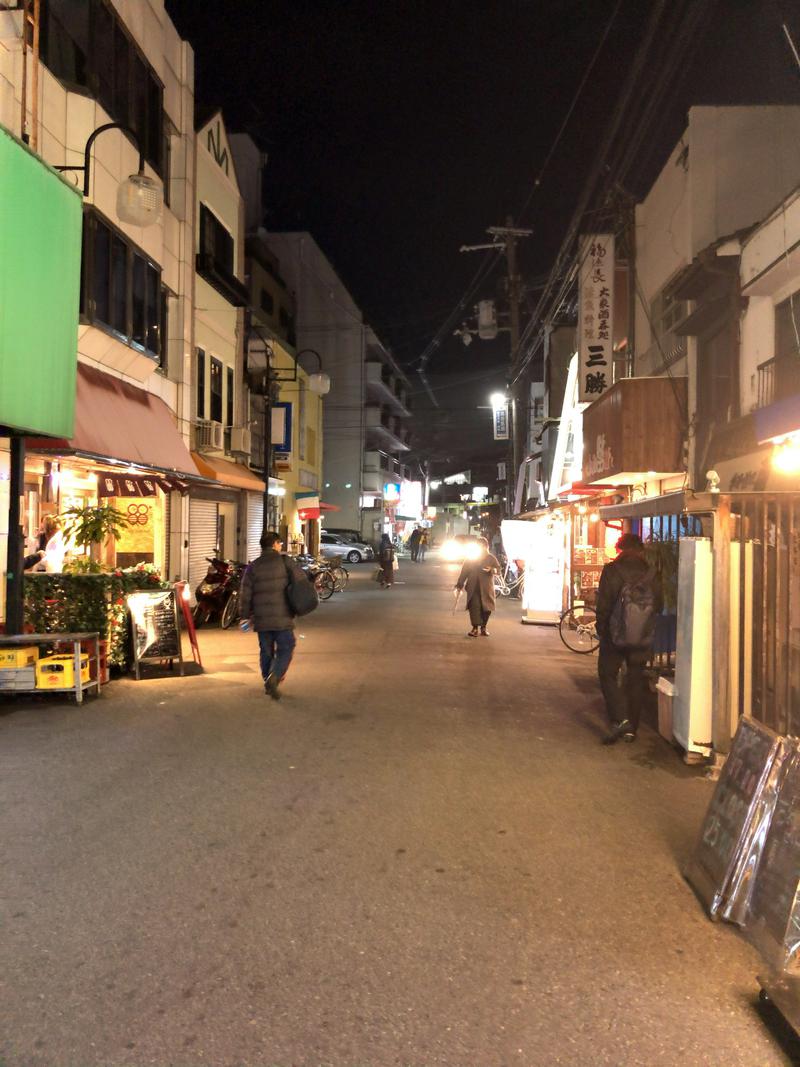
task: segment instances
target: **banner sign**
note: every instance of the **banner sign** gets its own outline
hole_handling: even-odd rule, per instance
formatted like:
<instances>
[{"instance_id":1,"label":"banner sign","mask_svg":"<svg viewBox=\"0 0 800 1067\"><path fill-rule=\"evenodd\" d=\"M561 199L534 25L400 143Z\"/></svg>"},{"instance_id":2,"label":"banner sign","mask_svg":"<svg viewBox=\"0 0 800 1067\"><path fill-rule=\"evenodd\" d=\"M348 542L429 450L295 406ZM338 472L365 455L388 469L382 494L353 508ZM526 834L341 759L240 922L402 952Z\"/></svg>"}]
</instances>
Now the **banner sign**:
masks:
<instances>
[{"instance_id":1,"label":"banner sign","mask_svg":"<svg viewBox=\"0 0 800 1067\"><path fill-rule=\"evenodd\" d=\"M613 299L615 251L615 240L612 234L585 235L580 244L578 341L579 361L579 403L589 403L604 393L613 384Z\"/></svg>"},{"instance_id":2,"label":"banner sign","mask_svg":"<svg viewBox=\"0 0 800 1067\"><path fill-rule=\"evenodd\" d=\"M272 405L271 420L272 447L274 452L281 454L289 454L292 450L292 404L288 402L277 402Z\"/></svg>"},{"instance_id":3,"label":"banner sign","mask_svg":"<svg viewBox=\"0 0 800 1067\"><path fill-rule=\"evenodd\" d=\"M493 408L493 418L494 440L509 440L509 430L508 409L506 405Z\"/></svg>"},{"instance_id":4,"label":"banner sign","mask_svg":"<svg viewBox=\"0 0 800 1067\"><path fill-rule=\"evenodd\" d=\"M189 483L176 478L140 476L122 476L103 473L98 473L98 497L155 497L157 488L166 493L173 491L184 493L189 490Z\"/></svg>"},{"instance_id":5,"label":"banner sign","mask_svg":"<svg viewBox=\"0 0 800 1067\"><path fill-rule=\"evenodd\" d=\"M319 494L315 491L308 492L296 492L295 497L297 504L299 518L303 521L320 517L321 511Z\"/></svg>"}]
</instances>

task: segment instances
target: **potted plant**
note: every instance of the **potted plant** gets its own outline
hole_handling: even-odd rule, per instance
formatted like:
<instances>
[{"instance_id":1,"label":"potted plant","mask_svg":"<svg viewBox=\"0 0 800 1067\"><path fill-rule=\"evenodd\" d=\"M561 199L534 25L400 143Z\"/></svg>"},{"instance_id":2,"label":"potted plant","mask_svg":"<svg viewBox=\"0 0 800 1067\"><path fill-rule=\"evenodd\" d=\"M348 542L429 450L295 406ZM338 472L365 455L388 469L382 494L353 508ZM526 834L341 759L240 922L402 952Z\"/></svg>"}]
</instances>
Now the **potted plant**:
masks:
<instances>
[{"instance_id":1,"label":"potted plant","mask_svg":"<svg viewBox=\"0 0 800 1067\"><path fill-rule=\"evenodd\" d=\"M70 569L80 572L96 572L102 569L100 563L100 550L111 538L118 539L129 524L127 516L110 504L105 503L94 506L70 507L60 516L65 537L71 540L76 546L88 550L88 559L75 561Z\"/></svg>"}]
</instances>

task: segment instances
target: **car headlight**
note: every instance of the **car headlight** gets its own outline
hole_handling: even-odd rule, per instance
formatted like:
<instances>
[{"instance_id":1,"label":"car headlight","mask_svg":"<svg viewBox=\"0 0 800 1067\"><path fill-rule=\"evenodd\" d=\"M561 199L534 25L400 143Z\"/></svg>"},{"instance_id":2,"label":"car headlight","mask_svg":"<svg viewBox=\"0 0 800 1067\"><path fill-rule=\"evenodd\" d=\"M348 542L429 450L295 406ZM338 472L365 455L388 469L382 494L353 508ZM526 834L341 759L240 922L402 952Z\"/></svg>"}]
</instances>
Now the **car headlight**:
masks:
<instances>
[{"instance_id":1,"label":"car headlight","mask_svg":"<svg viewBox=\"0 0 800 1067\"><path fill-rule=\"evenodd\" d=\"M464 558L471 560L477 560L481 555L481 546L469 541L464 548Z\"/></svg>"},{"instance_id":2,"label":"car headlight","mask_svg":"<svg viewBox=\"0 0 800 1067\"><path fill-rule=\"evenodd\" d=\"M454 562L460 557L461 553L460 545L455 541L449 540L443 543L441 551L441 555L443 559L449 562Z\"/></svg>"}]
</instances>

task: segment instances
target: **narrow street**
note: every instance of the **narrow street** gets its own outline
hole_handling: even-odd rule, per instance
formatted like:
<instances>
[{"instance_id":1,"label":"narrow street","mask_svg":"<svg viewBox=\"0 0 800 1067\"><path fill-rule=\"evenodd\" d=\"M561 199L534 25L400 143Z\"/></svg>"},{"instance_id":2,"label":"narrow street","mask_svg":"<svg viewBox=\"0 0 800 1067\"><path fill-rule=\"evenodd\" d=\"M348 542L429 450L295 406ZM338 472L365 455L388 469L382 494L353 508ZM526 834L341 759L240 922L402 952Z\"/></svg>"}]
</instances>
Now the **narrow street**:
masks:
<instances>
[{"instance_id":1,"label":"narrow street","mask_svg":"<svg viewBox=\"0 0 800 1067\"><path fill-rule=\"evenodd\" d=\"M375 1067L722 1064L761 1067L797 1062L788 1039L766 1023L756 1006L758 958L734 930L708 921L680 874L712 788L648 728L635 745L604 749L594 659L569 654L553 629L521 626L518 601L501 601L488 640L467 641L465 615L451 615L454 568L433 558L420 566L403 559L396 588L383 592L370 581L372 566L354 567L349 588L300 624L297 656L279 704L263 697L253 635L200 631L209 672L198 678L117 682L82 709L46 701L0 707L0 853L3 857L0 950L0 1061L4 1067Z\"/></svg>"}]
</instances>

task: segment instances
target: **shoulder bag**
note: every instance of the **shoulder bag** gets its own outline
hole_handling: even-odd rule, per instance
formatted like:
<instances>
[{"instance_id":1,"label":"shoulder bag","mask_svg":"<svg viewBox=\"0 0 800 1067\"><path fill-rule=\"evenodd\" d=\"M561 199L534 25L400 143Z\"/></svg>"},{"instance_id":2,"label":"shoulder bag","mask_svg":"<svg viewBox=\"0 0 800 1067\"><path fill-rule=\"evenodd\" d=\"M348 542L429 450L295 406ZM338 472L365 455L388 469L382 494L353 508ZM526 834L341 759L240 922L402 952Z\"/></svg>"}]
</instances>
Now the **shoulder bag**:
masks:
<instances>
[{"instance_id":1,"label":"shoulder bag","mask_svg":"<svg viewBox=\"0 0 800 1067\"><path fill-rule=\"evenodd\" d=\"M288 583L286 590L286 596L291 612L298 617L307 615L314 611L319 605L319 597L312 581L303 573L298 571L289 564L287 557L283 555L284 565L287 571Z\"/></svg>"}]
</instances>

